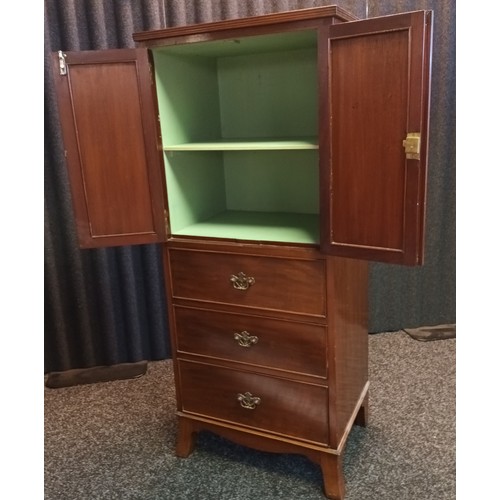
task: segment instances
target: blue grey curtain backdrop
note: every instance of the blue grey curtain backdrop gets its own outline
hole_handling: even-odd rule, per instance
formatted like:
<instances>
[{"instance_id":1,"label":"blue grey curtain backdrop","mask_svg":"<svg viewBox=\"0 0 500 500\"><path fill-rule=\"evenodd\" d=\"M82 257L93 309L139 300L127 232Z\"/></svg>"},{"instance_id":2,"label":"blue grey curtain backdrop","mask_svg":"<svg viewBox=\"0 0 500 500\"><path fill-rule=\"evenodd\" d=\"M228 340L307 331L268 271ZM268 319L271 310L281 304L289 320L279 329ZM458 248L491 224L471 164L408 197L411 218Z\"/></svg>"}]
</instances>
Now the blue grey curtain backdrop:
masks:
<instances>
[{"instance_id":1,"label":"blue grey curtain backdrop","mask_svg":"<svg viewBox=\"0 0 500 500\"><path fill-rule=\"evenodd\" d=\"M444 0L343 0L336 1L291 0L199 0L45 0L45 332L45 372L147 360L159 360L171 357L160 245L84 250L78 248L71 207L71 201L50 62L50 53L59 50L68 51L134 47L133 32L195 23L250 16L274 12L336 4L363 18L423 9L434 10L434 48L433 55L427 225L425 266L416 268L381 264L371 264L370 311L369 329L372 333L455 322L455 14L455 2Z\"/></svg>"}]
</instances>

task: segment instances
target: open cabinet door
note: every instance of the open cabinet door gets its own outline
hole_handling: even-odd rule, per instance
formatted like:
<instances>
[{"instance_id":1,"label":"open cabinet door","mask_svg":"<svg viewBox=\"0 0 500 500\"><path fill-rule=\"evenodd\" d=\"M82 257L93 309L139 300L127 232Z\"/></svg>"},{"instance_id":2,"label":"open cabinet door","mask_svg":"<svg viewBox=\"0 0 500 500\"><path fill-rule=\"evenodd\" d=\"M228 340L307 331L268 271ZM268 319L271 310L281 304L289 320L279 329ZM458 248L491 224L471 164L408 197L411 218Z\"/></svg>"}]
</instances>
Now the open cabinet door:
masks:
<instances>
[{"instance_id":1,"label":"open cabinet door","mask_svg":"<svg viewBox=\"0 0 500 500\"><path fill-rule=\"evenodd\" d=\"M320 139L321 161L321 199L323 215L321 245L324 252L334 255L408 265L423 264L425 204L432 22L431 11L419 11L340 24L329 27L329 34L323 37L320 56L327 59L326 70L322 77L322 102L328 103L321 111L321 119L327 131Z\"/></svg>"},{"instance_id":2,"label":"open cabinet door","mask_svg":"<svg viewBox=\"0 0 500 500\"><path fill-rule=\"evenodd\" d=\"M164 184L154 82L146 49L121 49L117 50L54 53L53 60L60 117L79 241L81 248L152 243L165 241Z\"/></svg>"}]
</instances>

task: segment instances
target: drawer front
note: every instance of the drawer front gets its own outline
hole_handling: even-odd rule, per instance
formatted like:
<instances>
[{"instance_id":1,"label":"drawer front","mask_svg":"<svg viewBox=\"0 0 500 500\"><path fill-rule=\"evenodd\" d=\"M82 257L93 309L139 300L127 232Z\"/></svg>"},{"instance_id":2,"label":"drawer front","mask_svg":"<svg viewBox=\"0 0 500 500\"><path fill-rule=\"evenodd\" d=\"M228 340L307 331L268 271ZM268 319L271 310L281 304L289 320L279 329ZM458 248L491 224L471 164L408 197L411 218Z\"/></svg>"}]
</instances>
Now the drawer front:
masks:
<instances>
[{"instance_id":1,"label":"drawer front","mask_svg":"<svg viewBox=\"0 0 500 500\"><path fill-rule=\"evenodd\" d=\"M180 360L179 362L182 404L183 411L300 439L327 445L328 440L327 389L325 387L260 375L219 367Z\"/></svg>"},{"instance_id":2,"label":"drawer front","mask_svg":"<svg viewBox=\"0 0 500 500\"><path fill-rule=\"evenodd\" d=\"M173 293L174 298L181 298L238 305L243 306L321 316L326 316L326 293L325 264L323 260L311 261L249 256L230 254L174 250L169 250Z\"/></svg>"},{"instance_id":3,"label":"drawer front","mask_svg":"<svg viewBox=\"0 0 500 500\"><path fill-rule=\"evenodd\" d=\"M258 317L175 306L175 314L178 351L220 358L322 377L326 377L326 332L323 326Z\"/></svg>"}]
</instances>

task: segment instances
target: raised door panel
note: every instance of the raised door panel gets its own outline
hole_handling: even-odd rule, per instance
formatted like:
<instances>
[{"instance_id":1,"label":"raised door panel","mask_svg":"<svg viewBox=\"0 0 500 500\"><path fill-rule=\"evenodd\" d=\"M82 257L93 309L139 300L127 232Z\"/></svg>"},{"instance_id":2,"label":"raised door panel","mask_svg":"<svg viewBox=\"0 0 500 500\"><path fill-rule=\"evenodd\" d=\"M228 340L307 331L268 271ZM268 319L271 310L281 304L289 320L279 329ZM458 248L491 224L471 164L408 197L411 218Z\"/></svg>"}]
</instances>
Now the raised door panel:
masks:
<instances>
[{"instance_id":1,"label":"raised door panel","mask_svg":"<svg viewBox=\"0 0 500 500\"><path fill-rule=\"evenodd\" d=\"M162 169L158 131L155 118L156 110L154 86L146 50L123 49L119 50L70 52L63 55L54 54L54 67L60 115L80 247L96 247L160 242L165 240L165 230Z\"/></svg>"},{"instance_id":2,"label":"raised door panel","mask_svg":"<svg viewBox=\"0 0 500 500\"><path fill-rule=\"evenodd\" d=\"M322 50L327 62L327 70L324 74L323 90L327 89L328 106L324 109L322 119L327 131L322 138L322 206L327 208L324 212L322 231L322 250L336 255L410 265L421 264L423 259L426 178L431 37L431 12L420 11L411 13L371 19L333 26L323 42ZM407 154L403 144L409 134L416 134L420 141L420 151Z\"/></svg>"}]
</instances>

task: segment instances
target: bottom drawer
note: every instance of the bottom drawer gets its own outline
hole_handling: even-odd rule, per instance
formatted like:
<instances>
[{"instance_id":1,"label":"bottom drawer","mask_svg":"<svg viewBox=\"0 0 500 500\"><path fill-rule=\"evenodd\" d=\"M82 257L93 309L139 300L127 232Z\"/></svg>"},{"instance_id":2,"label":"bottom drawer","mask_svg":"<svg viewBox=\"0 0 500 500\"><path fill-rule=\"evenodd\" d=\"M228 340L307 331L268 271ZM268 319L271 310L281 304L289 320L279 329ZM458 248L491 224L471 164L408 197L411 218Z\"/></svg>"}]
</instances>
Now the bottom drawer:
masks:
<instances>
[{"instance_id":1,"label":"bottom drawer","mask_svg":"<svg viewBox=\"0 0 500 500\"><path fill-rule=\"evenodd\" d=\"M214 418L266 431L321 444L328 444L327 410L328 398L326 387L245 372L187 361L179 360L182 407L183 411L207 417Z\"/></svg>"}]
</instances>

